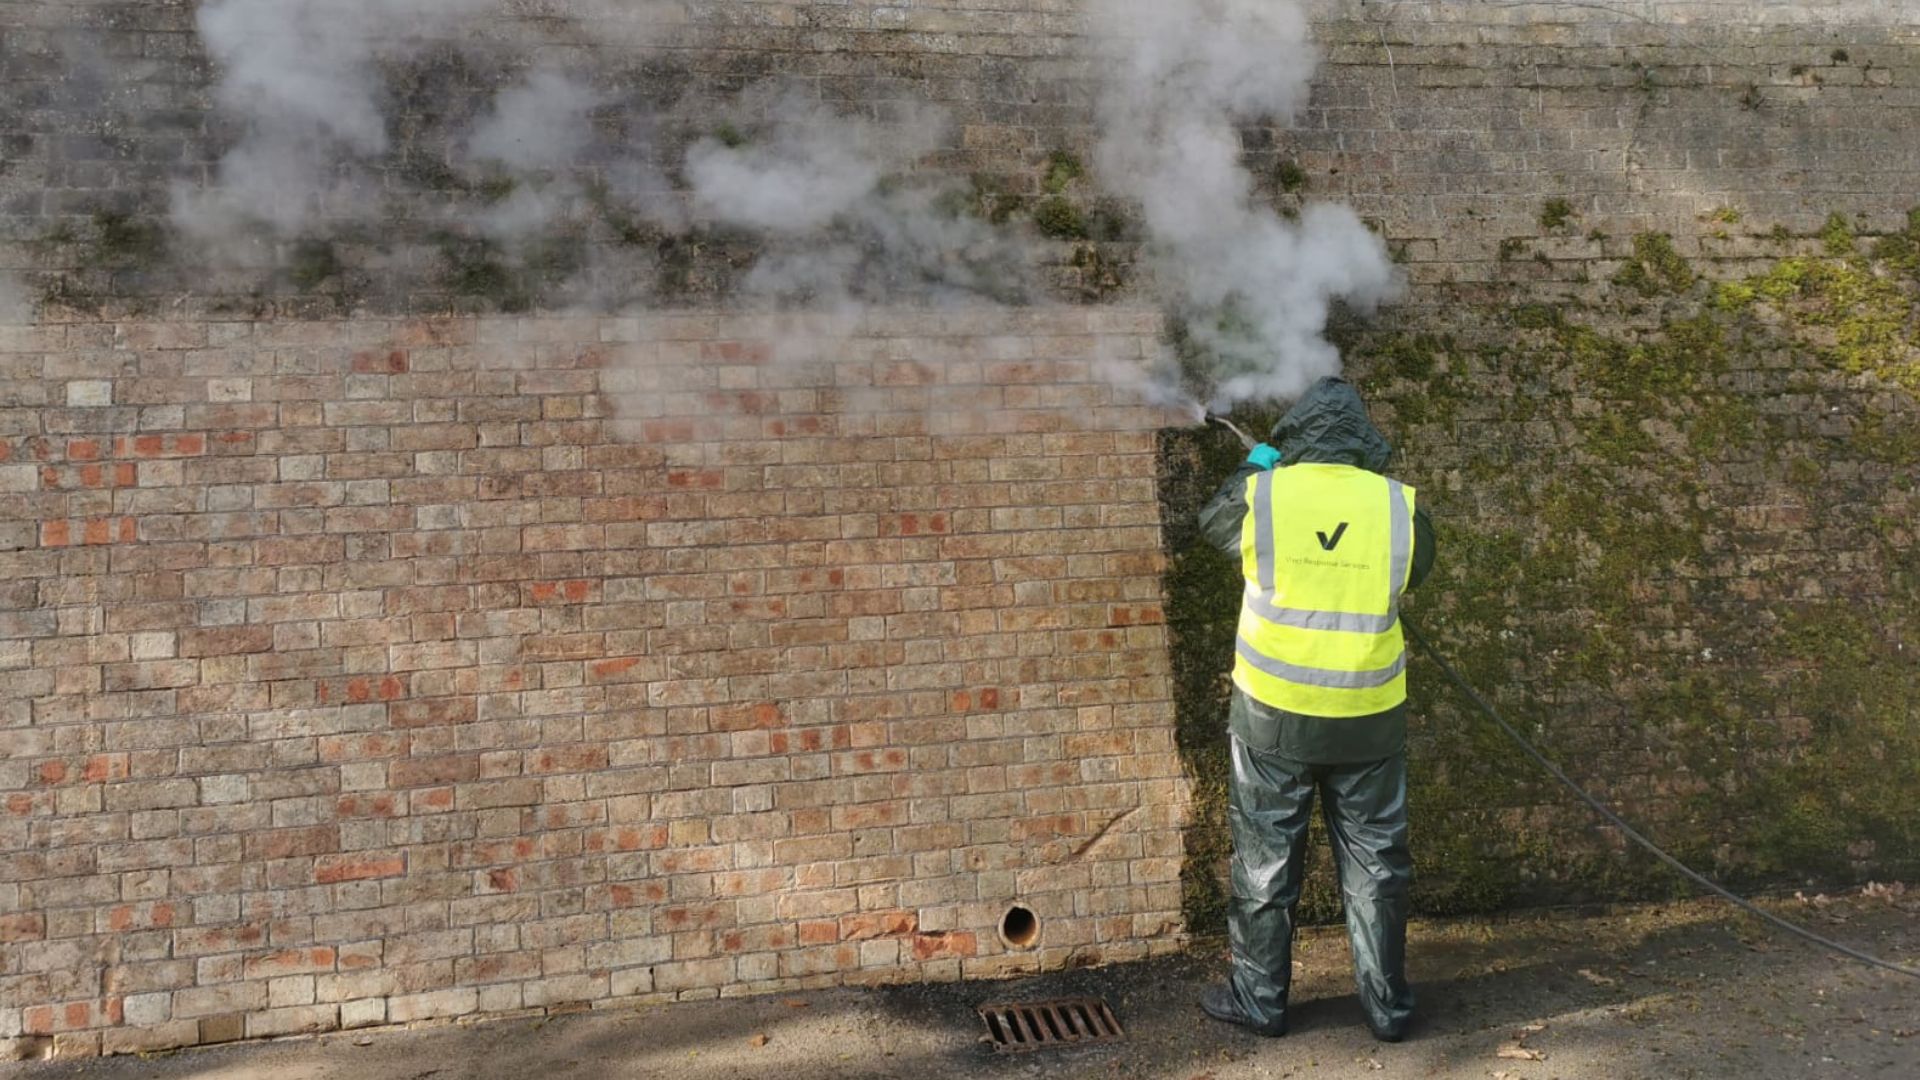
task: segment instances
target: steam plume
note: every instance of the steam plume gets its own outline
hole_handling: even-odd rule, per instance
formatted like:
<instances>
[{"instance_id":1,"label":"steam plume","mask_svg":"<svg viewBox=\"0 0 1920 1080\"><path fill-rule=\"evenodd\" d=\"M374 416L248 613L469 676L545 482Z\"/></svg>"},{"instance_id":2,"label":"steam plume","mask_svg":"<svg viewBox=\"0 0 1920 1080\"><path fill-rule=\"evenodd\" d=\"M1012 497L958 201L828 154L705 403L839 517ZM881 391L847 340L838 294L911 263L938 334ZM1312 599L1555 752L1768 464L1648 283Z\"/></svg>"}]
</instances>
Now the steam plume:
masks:
<instances>
[{"instance_id":1,"label":"steam plume","mask_svg":"<svg viewBox=\"0 0 1920 1080\"><path fill-rule=\"evenodd\" d=\"M594 139L590 113L604 100L592 87L565 74L537 71L521 83L501 93L466 138L463 156L481 172L499 172L516 181L511 194L479 216L480 231L499 240L515 240L536 234L567 213L569 203L577 201L582 193L569 170Z\"/></svg>"},{"instance_id":2,"label":"steam plume","mask_svg":"<svg viewBox=\"0 0 1920 1080\"><path fill-rule=\"evenodd\" d=\"M446 30L456 18L484 9L493 0L209 0L195 14L202 41L222 70L215 97L224 111L244 124L244 135L220 160L214 192L175 188L173 220L189 236L231 256L246 259L251 231L263 227L276 236L294 236L323 220L360 218L377 198L361 165L389 149L389 132L375 63L380 50L401 51L431 32Z\"/></svg>"},{"instance_id":3,"label":"steam plume","mask_svg":"<svg viewBox=\"0 0 1920 1080\"><path fill-rule=\"evenodd\" d=\"M653 0L552 0L530 6L485 0L204 0L196 14L207 49L221 69L216 100L240 131L207 190L176 189L174 221L187 239L255 265L272 263L270 241L325 236L333 228L396 220L431 232L452 267L469 267L460 282L512 281L521 299L626 308L649 294L636 286L677 242L698 252L716 230L723 247L751 235L759 254L736 294L838 315L892 302L1024 301L1043 253L1026 229L993 225L965 211L969 194L919 166L953 145L951 117L933 106L888 104L888 122L840 114L796 83L752 86L728 107L729 124L686 148L679 191L647 160L656 118L682 129L711 121L705 102L668 110L619 98L577 75L536 66L555 51L577 59L580 46L642 45L676 16ZM1262 203L1242 158L1237 126L1291 113L1305 102L1315 60L1299 0L1088 0L1094 28L1115 47L1098 100L1097 172L1107 186L1142 206L1153 276L1205 359L1213 404L1293 395L1341 362L1323 334L1335 300L1368 306L1394 294L1399 280L1382 244L1345 208L1314 204L1290 221ZM450 41L463 55L480 47L462 27L503 25L501 14L524 16L511 33L486 35L491 63L533 64L474 118L436 108L428 137L385 80L407 60L433 61ZM394 266L432 265L399 252ZM447 175L412 176L420 164Z\"/></svg>"},{"instance_id":4,"label":"steam plume","mask_svg":"<svg viewBox=\"0 0 1920 1080\"><path fill-rule=\"evenodd\" d=\"M1383 243L1346 207L1311 204L1292 222L1257 200L1253 177L1243 164L1237 125L1290 114L1305 102L1316 63L1305 14L1295 0L1201 0L1178 4L1157 0L1090 0L1094 27L1119 49L1117 60L1105 66L1096 161L1103 183L1141 203L1149 236L1148 254L1156 279L1208 362L1214 407L1250 399L1296 397L1316 378L1339 371L1339 354L1323 335L1335 299L1367 307L1395 296L1401 282Z\"/></svg>"},{"instance_id":5,"label":"steam plume","mask_svg":"<svg viewBox=\"0 0 1920 1080\"><path fill-rule=\"evenodd\" d=\"M762 84L746 92L734 111L741 125L725 139L708 136L689 147L685 170L696 214L724 226L753 230L765 235L768 248L743 283L750 294L835 308L888 299L1012 299L1025 294L1032 253L1020 238L960 212L951 183L906 176L923 157L942 146L952 127L946 113L929 105L908 106L896 122L885 126L837 113L790 87Z\"/></svg>"},{"instance_id":6,"label":"steam plume","mask_svg":"<svg viewBox=\"0 0 1920 1080\"><path fill-rule=\"evenodd\" d=\"M476 125L467 140L466 153L472 160L495 163L515 172L551 168L572 163L592 139L588 113L602 101L600 95L589 86L563 73L540 71L529 76L524 82L498 95L488 113Z\"/></svg>"}]
</instances>

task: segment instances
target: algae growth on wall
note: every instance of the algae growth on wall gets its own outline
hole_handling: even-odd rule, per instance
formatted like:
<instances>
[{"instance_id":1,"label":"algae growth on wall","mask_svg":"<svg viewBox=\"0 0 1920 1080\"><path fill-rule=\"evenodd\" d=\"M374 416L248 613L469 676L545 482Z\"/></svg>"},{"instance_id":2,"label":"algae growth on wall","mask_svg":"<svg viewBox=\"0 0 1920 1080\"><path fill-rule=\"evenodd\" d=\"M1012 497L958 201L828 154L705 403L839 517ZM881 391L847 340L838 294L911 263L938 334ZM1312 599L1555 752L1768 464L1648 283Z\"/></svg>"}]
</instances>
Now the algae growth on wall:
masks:
<instances>
[{"instance_id":1,"label":"algae growth on wall","mask_svg":"<svg viewBox=\"0 0 1920 1080\"><path fill-rule=\"evenodd\" d=\"M1662 235L1639 236L1583 299L1529 300L1525 294L1418 312L1346 334L1356 377L1399 450L1393 471L1419 488L1440 532L1435 574L1406 607L1480 687L1557 761L1682 857L1741 887L1830 885L1920 870L1920 824L1906 810L1920 793L1920 663L1920 554L1914 536L1920 463L1914 328L1920 324L1920 212L1904 231L1866 238L1838 216L1816 237L1770 236L1776 259L1696 268ZM1413 670L1412 795L1419 909L1431 913L1667 895L1682 884L1589 817L1417 658ZM1197 777L1185 902L1196 931L1220 924L1226 676L1240 588L1236 566L1196 541L1192 514L1241 456L1237 443L1216 433L1179 431L1164 436L1162 467L1181 747ZM1338 911L1329 875L1317 875L1304 903L1314 917Z\"/></svg>"}]
</instances>

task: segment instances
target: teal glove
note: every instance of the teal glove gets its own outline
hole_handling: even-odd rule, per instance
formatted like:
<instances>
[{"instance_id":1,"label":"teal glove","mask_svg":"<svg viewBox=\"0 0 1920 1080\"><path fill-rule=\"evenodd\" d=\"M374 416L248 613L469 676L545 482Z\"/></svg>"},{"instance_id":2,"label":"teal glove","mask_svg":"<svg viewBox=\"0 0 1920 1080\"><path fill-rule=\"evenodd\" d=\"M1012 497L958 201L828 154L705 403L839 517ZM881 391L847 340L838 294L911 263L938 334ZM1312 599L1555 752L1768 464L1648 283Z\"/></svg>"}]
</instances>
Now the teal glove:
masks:
<instances>
[{"instance_id":1,"label":"teal glove","mask_svg":"<svg viewBox=\"0 0 1920 1080\"><path fill-rule=\"evenodd\" d=\"M1276 467L1282 459L1279 451L1268 444L1262 443L1253 448L1246 461L1264 470L1270 470Z\"/></svg>"}]
</instances>

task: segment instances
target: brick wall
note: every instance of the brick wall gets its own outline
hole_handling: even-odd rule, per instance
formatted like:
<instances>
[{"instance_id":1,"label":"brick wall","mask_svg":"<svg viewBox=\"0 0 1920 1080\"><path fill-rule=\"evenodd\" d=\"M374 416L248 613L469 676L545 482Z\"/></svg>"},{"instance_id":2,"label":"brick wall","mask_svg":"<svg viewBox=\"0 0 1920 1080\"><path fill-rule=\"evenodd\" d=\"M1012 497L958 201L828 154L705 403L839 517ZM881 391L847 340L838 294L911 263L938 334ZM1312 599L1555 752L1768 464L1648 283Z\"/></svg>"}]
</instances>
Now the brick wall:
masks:
<instances>
[{"instance_id":1,"label":"brick wall","mask_svg":"<svg viewBox=\"0 0 1920 1080\"><path fill-rule=\"evenodd\" d=\"M1137 354L1154 321L1121 312L882 315L785 361L793 330L745 317L71 324L1 328L0 682L0 1035L21 1052L124 1051L387 1022L760 991L844 981L963 977L1136 956L1177 942L1183 783L1172 743L1153 472L1155 414L1120 404L1088 372L1097 357ZM1038 948L1010 951L996 927L1015 900L1040 917Z\"/></svg>"},{"instance_id":2,"label":"brick wall","mask_svg":"<svg viewBox=\"0 0 1920 1080\"><path fill-rule=\"evenodd\" d=\"M1180 917L1216 928L1218 803L1199 798L1182 847L1176 738L1203 795L1218 788L1218 693L1234 579L1192 561L1182 522L1235 454L1212 433L1163 434L1156 493L1152 417L1110 402L1085 360L1141 348L1154 327L1118 307L986 316L895 316L838 336L826 362L773 362L760 346L792 332L724 309L755 243L734 233L641 234L589 205L575 225L643 273L626 302L684 314L598 321L438 316L552 302L515 262L462 263L405 216L277 247L266 271L206 265L167 225L174 184L201 187L236 132L216 114L190 5L152 0L0 0L0 306L15 280L46 322L0 331L1 558L0 1036L21 1049L124 1049L410 1017L769 987L785 979L943 976L1157 948ZM1442 575L1420 600L1474 678L1597 788L1701 863L1744 883L1828 883L1912 866L1911 781L1878 761L1913 759L1914 467L1914 357L1884 346L1914 325L1920 38L1902 5L1866 0L1624 0L1603 4L1322 0L1311 5L1327 62L1302 115L1243 135L1263 198L1350 202L1388 237L1415 287L1366 332L1337 330L1444 529ZM757 81L797 77L834 107L884 118L909 99L949 110L951 135L922 165L971 193L969 208L1034 241L1047 296L1151 308L1124 207L1104 206L1097 174L1047 188L1056 151L1091 162L1094 60L1072 1L666 4L638 43L610 39L560 0L484 26L480 50L426 54L385 74L439 94L372 168L415 209L480 209L488 193L423 169L538 49L661 126L648 163L666 170ZM1668 883L1612 846L1553 790L1530 784L1428 672L1420 679L1414 798L1426 911L1655 894ZM1042 950L1010 959L990 930L1012 895L1042 912ZM1034 212L1050 197L1115 228L1086 238L1045 234ZM802 911L716 889L775 889L852 907ZM1157 619L1165 517L1169 605L1191 636L1168 641ZM604 180L605 138L570 168Z\"/></svg>"},{"instance_id":3,"label":"brick wall","mask_svg":"<svg viewBox=\"0 0 1920 1080\"><path fill-rule=\"evenodd\" d=\"M1614 4L1321 0L1309 5L1325 58L1310 105L1288 124L1249 127L1244 140L1262 192L1282 206L1325 197L1352 204L1394 243L1425 298L1495 284L1572 295L1628 258L1636 233L1670 231L1687 256L1754 259L1774 225L1810 233L1837 211L1872 229L1897 228L1920 181L1920 41L1902 5L1871 0L1636 0ZM1086 217L1107 211L1116 228L1089 239L1047 237L1033 221L1056 150L1090 163L1098 62L1071 0L944 0L940 3L765 3L734 0L643 6L645 30L608 30L583 3L558 0L540 9L555 19L498 19L456 65L453 42L387 72L399 89L434 87L433 110L403 109L392 152L369 167L382 188L417 193L410 210L454 208L454 221L483 214L492 195L445 174L448 149L488 99L538 58L589 75L623 113L657 118L645 141L617 127L555 168L603 183L608 160L638 153L670 178L688 140L712 134L742 90L766 79L792 78L835 108L888 118L902 102L932 102L954 120L944 142L922 165L970 186L978 209L1043 245L1043 282L1059 297L1109 299L1139 291L1124 208L1104 207L1097 174L1069 184L1062 196ZM552 283L513 258L475 262L470 251L426 235L447 222L396 213L367 235L366 224L312 235L339 270L325 275L299 263L322 249L283 242L269 271L214 266L162 231L176 186L205 187L236 130L212 110L211 71L184 3L0 3L0 27L11 61L0 72L0 264L50 306L111 313L251 310L276 302L296 311L444 310L536 301ZM733 234L644 235L590 207L568 219L566 261L601 255L641 281L627 299L683 306L722 298L752 259L752 241ZM1568 216L1550 229L1540 219L1549 200L1565 199ZM416 246L402 259L390 245L410 238Z\"/></svg>"}]
</instances>

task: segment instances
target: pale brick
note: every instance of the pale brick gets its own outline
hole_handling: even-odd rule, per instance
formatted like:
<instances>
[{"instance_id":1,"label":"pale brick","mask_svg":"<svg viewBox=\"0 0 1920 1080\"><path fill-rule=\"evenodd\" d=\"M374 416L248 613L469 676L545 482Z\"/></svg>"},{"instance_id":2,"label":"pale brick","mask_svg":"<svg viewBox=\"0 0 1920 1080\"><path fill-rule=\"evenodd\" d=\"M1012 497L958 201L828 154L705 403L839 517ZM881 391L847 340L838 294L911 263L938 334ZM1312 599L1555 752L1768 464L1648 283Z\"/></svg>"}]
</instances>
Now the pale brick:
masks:
<instances>
[{"instance_id":1,"label":"pale brick","mask_svg":"<svg viewBox=\"0 0 1920 1080\"><path fill-rule=\"evenodd\" d=\"M311 1033L334 1030L340 1026L338 1007L331 1005L309 1005L290 1008L274 1008L248 1015L246 1023L246 1035L250 1038L272 1037L300 1033Z\"/></svg>"},{"instance_id":2,"label":"pale brick","mask_svg":"<svg viewBox=\"0 0 1920 1080\"><path fill-rule=\"evenodd\" d=\"M173 996L172 1015L179 1019L207 1018L223 1014L242 1013L266 1007L267 1001L266 982L253 981L178 990Z\"/></svg>"},{"instance_id":3,"label":"pale brick","mask_svg":"<svg viewBox=\"0 0 1920 1080\"><path fill-rule=\"evenodd\" d=\"M67 406L76 408L105 407L113 404L113 383L105 380L84 380L66 383L65 399Z\"/></svg>"},{"instance_id":4,"label":"pale brick","mask_svg":"<svg viewBox=\"0 0 1920 1080\"><path fill-rule=\"evenodd\" d=\"M405 1023L420 1020L463 1016L476 1010L478 999L478 990L457 988L414 994L396 995L387 1001L387 1021L393 1023Z\"/></svg>"},{"instance_id":5,"label":"pale brick","mask_svg":"<svg viewBox=\"0 0 1920 1080\"><path fill-rule=\"evenodd\" d=\"M344 1002L340 1006L340 1028L347 1029L378 1025L386 1022L386 1000L382 998L363 998Z\"/></svg>"}]
</instances>

